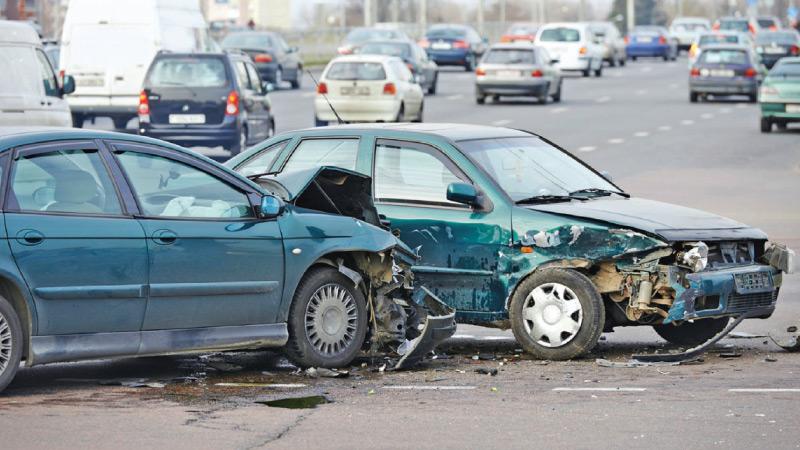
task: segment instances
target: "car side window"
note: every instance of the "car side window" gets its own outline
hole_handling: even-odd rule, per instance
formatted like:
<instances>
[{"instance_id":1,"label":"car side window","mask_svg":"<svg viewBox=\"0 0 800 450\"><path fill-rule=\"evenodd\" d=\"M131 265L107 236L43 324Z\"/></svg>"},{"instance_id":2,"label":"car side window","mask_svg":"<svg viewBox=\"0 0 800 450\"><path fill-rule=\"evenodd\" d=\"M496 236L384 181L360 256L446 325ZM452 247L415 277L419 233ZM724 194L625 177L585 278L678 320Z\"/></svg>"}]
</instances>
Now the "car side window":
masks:
<instances>
[{"instance_id":1,"label":"car side window","mask_svg":"<svg viewBox=\"0 0 800 450\"><path fill-rule=\"evenodd\" d=\"M113 215L121 215L121 207L114 186L99 154L96 150L63 150L51 152L23 155L15 163L10 188L8 209L29 212L67 213L82 214Z\"/></svg>"},{"instance_id":2,"label":"car side window","mask_svg":"<svg viewBox=\"0 0 800 450\"><path fill-rule=\"evenodd\" d=\"M359 143L358 139L346 138L327 138L325 139L307 139L300 142L290 156L283 168L282 171L288 171L299 170L322 166L335 166L351 170L355 169Z\"/></svg>"},{"instance_id":3,"label":"car side window","mask_svg":"<svg viewBox=\"0 0 800 450\"><path fill-rule=\"evenodd\" d=\"M117 154L117 159L125 172L143 214L150 217L194 218L208 219L243 218L253 218L254 214L246 194L211 174L187 164L161 156L131 151L124 151Z\"/></svg>"},{"instance_id":4,"label":"car side window","mask_svg":"<svg viewBox=\"0 0 800 450\"><path fill-rule=\"evenodd\" d=\"M251 79L252 89L260 94L264 93L263 91L262 82L258 73L254 66L250 63L246 63L245 65L250 81Z\"/></svg>"},{"instance_id":5,"label":"car side window","mask_svg":"<svg viewBox=\"0 0 800 450\"><path fill-rule=\"evenodd\" d=\"M36 54L38 62L46 96L53 97L60 97L60 92L56 76L45 53L41 49L36 49Z\"/></svg>"},{"instance_id":6,"label":"car side window","mask_svg":"<svg viewBox=\"0 0 800 450\"><path fill-rule=\"evenodd\" d=\"M272 145L248 160L235 170L245 176L247 176L264 173L268 171L278 154L285 148L289 141L287 140Z\"/></svg>"},{"instance_id":7,"label":"car side window","mask_svg":"<svg viewBox=\"0 0 800 450\"><path fill-rule=\"evenodd\" d=\"M462 207L462 205L447 200L446 194L449 184L455 182L470 182L467 178L451 161L435 148L413 144L406 145L393 143L383 143L379 142L376 147L374 169L374 194L376 202L402 202Z\"/></svg>"},{"instance_id":8,"label":"car side window","mask_svg":"<svg viewBox=\"0 0 800 450\"><path fill-rule=\"evenodd\" d=\"M236 73L240 86L244 89L248 89L253 90L253 87L250 81L244 61L235 61L234 65Z\"/></svg>"}]
</instances>

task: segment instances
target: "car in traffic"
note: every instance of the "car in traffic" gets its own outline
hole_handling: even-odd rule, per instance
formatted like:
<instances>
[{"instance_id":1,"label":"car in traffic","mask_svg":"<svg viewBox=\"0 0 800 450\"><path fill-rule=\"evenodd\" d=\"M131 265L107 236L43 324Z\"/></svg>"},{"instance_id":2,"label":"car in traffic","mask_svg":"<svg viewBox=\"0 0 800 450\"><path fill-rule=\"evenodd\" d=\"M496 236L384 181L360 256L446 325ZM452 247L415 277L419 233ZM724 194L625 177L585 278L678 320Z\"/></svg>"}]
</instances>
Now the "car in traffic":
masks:
<instances>
[{"instance_id":1,"label":"car in traffic","mask_svg":"<svg viewBox=\"0 0 800 450\"><path fill-rule=\"evenodd\" d=\"M619 65L624 66L627 60L626 45L625 41L619 30L613 22L591 22L591 29L597 43L603 46L603 60L613 67Z\"/></svg>"},{"instance_id":2,"label":"car in traffic","mask_svg":"<svg viewBox=\"0 0 800 450\"><path fill-rule=\"evenodd\" d=\"M157 138L185 146L222 146L234 155L245 149L247 145L258 143L274 134L275 121L269 96L270 85L262 80L252 61L246 54L239 52L209 53L182 53L160 52L154 59L146 74L139 98L138 114L139 120L139 134Z\"/></svg>"},{"instance_id":3,"label":"car in traffic","mask_svg":"<svg viewBox=\"0 0 800 450\"><path fill-rule=\"evenodd\" d=\"M765 69L755 53L748 47L729 44L716 44L705 47L696 61L691 68L689 81L690 101L694 103L701 99L706 99L710 95L715 96L746 95L750 102L756 102L760 83L765 73Z\"/></svg>"},{"instance_id":4,"label":"car in traffic","mask_svg":"<svg viewBox=\"0 0 800 450\"><path fill-rule=\"evenodd\" d=\"M511 25L507 31L501 36L500 41L502 43L527 42L531 43L535 42L535 38L538 30L540 28L540 24L532 22L518 22Z\"/></svg>"},{"instance_id":5,"label":"car in traffic","mask_svg":"<svg viewBox=\"0 0 800 450\"><path fill-rule=\"evenodd\" d=\"M678 49L688 51L693 43L697 40L700 34L711 30L711 23L708 19L699 17L677 17L672 22L669 29L670 34L678 41Z\"/></svg>"},{"instance_id":6,"label":"car in traffic","mask_svg":"<svg viewBox=\"0 0 800 450\"><path fill-rule=\"evenodd\" d=\"M712 27L713 30L718 31L736 31L750 34L753 37L761 28L756 20L744 17L722 17L716 21Z\"/></svg>"},{"instance_id":7,"label":"car in traffic","mask_svg":"<svg viewBox=\"0 0 800 450\"><path fill-rule=\"evenodd\" d=\"M486 98L491 97L496 103L502 97L536 97L540 104L547 104L552 96L553 102L560 102L562 97L563 81L555 61L544 48L525 43L513 43L511 44L496 44L490 47L481 60L476 70L475 93L476 103L483 104Z\"/></svg>"},{"instance_id":8,"label":"car in traffic","mask_svg":"<svg viewBox=\"0 0 800 450\"><path fill-rule=\"evenodd\" d=\"M397 29L391 28L363 27L355 27L345 37L343 41L337 49L337 53L341 55L349 55L355 53L360 46L366 42L377 40L411 40L403 31Z\"/></svg>"},{"instance_id":9,"label":"car in traffic","mask_svg":"<svg viewBox=\"0 0 800 450\"><path fill-rule=\"evenodd\" d=\"M714 31L716 32L703 33L699 35L698 39L694 42L690 48L688 56L689 64L689 68L696 61L703 48L710 45L723 44L730 44L746 46L756 50L755 42L749 34L736 31Z\"/></svg>"},{"instance_id":10,"label":"car in traffic","mask_svg":"<svg viewBox=\"0 0 800 450\"><path fill-rule=\"evenodd\" d=\"M649 26L636 26L629 34L626 38L626 49L627 57L635 61L640 57L652 57L663 58L664 61L673 61L677 58L678 52L678 48L677 41L671 37L667 29L663 27Z\"/></svg>"},{"instance_id":11,"label":"car in traffic","mask_svg":"<svg viewBox=\"0 0 800 450\"><path fill-rule=\"evenodd\" d=\"M414 77L416 82L420 85L425 93L432 95L436 93L438 81L438 65L428 58L427 54L419 45L412 41L406 40L399 40L397 41L370 41L362 45L357 52L359 54L375 54L399 57L403 60Z\"/></svg>"},{"instance_id":12,"label":"car in traffic","mask_svg":"<svg viewBox=\"0 0 800 450\"><path fill-rule=\"evenodd\" d=\"M593 72L596 77L602 77L604 53L604 47L596 42L589 24L566 22L564 23L550 23L539 29L536 39L537 45L545 49L554 60L558 60L558 68L562 71L580 71L584 77L589 77Z\"/></svg>"},{"instance_id":13,"label":"car in traffic","mask_svg":"<svg viewBox=\"0 0 800 450\"><path fill-rule=\"evenodd\" d=\"M368 176L336 168L316 168L269 177L261 186L203 156L165 142L133 135L84 130L9 129L0 130L0 162L3 168L3 238L7 244L0 257L2 292L0 301L0 391L10 383L23 360L26 367L56 362L275 347L283 347L291 360L300 367L339 367L348 365L364 346L403 355L395 366L404 367L417 362L456 330L452 313L424 288L416 287L410 268L418 256L381 225L370 196Z\"/></svg>"},{"instance_id":14,"label":"car in traffic","mask_svg":"<svg viewBox=\"0 0 800 450\"><path fill-rule=\"evenodd\" d=\"M756 49L762 61L767 68L771 68L782 58L789 56L800 56L800 33L794 30L782 30L780 31L764 31L757 34L755 38Z\"/></svg>"},{"instance_id":15,"label":"car in traffic","mask_svg":"<svg viewBox=\"0 0 800 450\"><path fill-rule=\"evenodd\" d=\"M276 89L280 89L284 82L288 82L293 89L298 89L302 86L303 70L303 63L297 47L289 46L280 34L273 32L240 31L229 33L221 42L221 48L228 50L239 50L249 55L253 61L262 79L273 84Z\"/></svg>"},{"instance_id":16,"label":"car in traffic","mask_svg":"<svg viewBox=\"0 0 800 450\"><path fill-rule=\"evenodd\" d=\"M773 31L777 31L783 28L780 19L774 16L759 16L756 18L756 22L761 30Z\"/></svg>"},{"instance_id":17,"label":"car in traffic","mask_svg":"<svg viewBox=\"0 0 800 450\"><path fill-rule=\"evenodd\" d=\"M352 125L294 131L277 136L225 163L238 172L256 162L266 165L266 171L281 173L296 164L334 165L372 177L372 200L390 228L408 245L419 250L421 258L413 270L416 278L455 310L458 322L511 328L520 346L535 357L552 360L575 358L593 349L602 332L622 326L651 326L667 341L687 347L702 343L724 329L731 317L769 317L774 311L784 273L791 272L793 253L780 243L769 243L766 233L735 221L695 209L634 197L582 161L538 135L520 130L477 125L433 123ZM353 143L351 152L336 151L345 139Z\"/></svg>"},{"instance_id":18,"label":"car in traffic","mask_svg":"<svg viewBox=\"0 0 800 450\"><path fill-rule=\"evenodd\" d=\"M787 57L780 60L769 72L762 84L759 93L759 101L761 113L760 122L761 131L767 133L772 131L773 126L777 126L779 130L786 130L788 123L800 122L800 57Z\"/></svg>"},{"instance_id":19,"label":"car in traffic","mask_svg":"<svg viewBox=\"0 0 800 450\"><path fill-rule=\"evenodd\" d=\"M479 59L487 49L487 41L480 36L472 27L458 24L437 24L430 27L426 32L423 38L419 41L419 45L426 51L430 59L440 66L461 66L467 71L473 71Z\"/></svg>"},{"instance_id":20,"label":"car in traffic","mask_svg":"<svg viewBox=\"0 0 800 450\"><path fill-rule=\"evenodd\" d=\"M323 126L335 122L386 122L423 121L424 103L424 93L405 63L398 57L379 55L358 55L338 56L328 63L319 80L314 101L314 114L315 126Z\"/></svg>"},{"instance_id":21,"label":"car in traffic","mask_svg":"<svg viewBox=\"0 0 800 450\"><path fill-rule=\"evenodd\" d=\"M61 84L34 28L25 22L0 20L0 70L4 75L3 80L0 84L0 126L20 125L39 126L55 126L70 127L72 123L70 108L64 96L74 91L75 82L71 75L65 75Z\"/></svg>"}]
</instances>

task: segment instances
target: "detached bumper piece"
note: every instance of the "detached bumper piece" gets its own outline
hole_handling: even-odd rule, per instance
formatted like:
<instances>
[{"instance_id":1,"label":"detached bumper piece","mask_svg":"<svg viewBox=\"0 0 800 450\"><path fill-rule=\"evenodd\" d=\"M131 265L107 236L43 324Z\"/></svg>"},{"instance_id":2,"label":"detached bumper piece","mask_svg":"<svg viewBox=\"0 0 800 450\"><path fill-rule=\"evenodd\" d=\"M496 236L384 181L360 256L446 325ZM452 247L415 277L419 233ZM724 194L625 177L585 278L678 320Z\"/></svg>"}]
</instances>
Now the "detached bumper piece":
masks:
<instances>
[{"instance_id":1,"label":"detached bumper piece","mask_svg":"<svg viewBox=\"0 0 800 450\"><path fill-rule=\"evenodd\" d=\"M425 356L432 352L437 345L452 336L456 332L455 310L446 305L426 288L422 287L414 291L413 301L418 305L427 309L428 314L422 327L421 334L412 340L407 341L397 350L402 356L393 369L401 369L411 367L422 361Z\"/></svg>"}]
</instances>

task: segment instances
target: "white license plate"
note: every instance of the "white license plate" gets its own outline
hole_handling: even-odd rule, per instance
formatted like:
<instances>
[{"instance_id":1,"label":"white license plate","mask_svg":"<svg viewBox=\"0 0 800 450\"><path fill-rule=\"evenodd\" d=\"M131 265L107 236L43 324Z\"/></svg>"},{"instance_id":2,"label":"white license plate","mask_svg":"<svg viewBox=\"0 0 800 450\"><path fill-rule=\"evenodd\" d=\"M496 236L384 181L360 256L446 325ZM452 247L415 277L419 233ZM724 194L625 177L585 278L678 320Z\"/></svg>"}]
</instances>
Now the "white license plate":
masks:
<instances>
[{"instance_id":1,"label":"white license plate","mask_svg":"<svg viewBox=\"0 0 800 450\"><path fill-rule=\"evenodd\" d=\"M800 113L800 104L787 104L786 107L786 112L789 113Z\"/></svg>"},{"instance_id":2,"label":"white license plate","mask_svg":"<svg viewBox=\"0 0 800 450\"><path fill-rule=\"evenodd\" d=\"M206 118L204 114L169 114L169 124L203 124L206 122Z\"/></svg>"},{"instance_id":3,"label":"white license plate","mask_svg":"<svg viewBox=\"0 0 800 450\"><path fill-rule=\"evenodd\" d=\"M448 50L452 48L452 44L445 42L436 42L431 45L431 49L438 50Z\"/></svg>"},{"instance_id":4,"label":"white license plate","mask_svg":"<svg viewBox=\"0 0 800 450\"><path fill-rule=\"evenodd\" d=\"M499 78L508 79L517 79L521 78L522 74L520 71L514 70L501 70L496 72L496 76Z\"/></svg>"},{"instance_id":5,"label":"white license plate","mask_svg":"<svg viewBox=\"0 0 800 450\"><path fill-rule=\"evenodd\" d=\"M341 95L346 96L351 96L355 95L362 96L366 96L370 95L370 91L368 87L342 87L340 90Z\"/></svg>"},{"instance_id":6,"label":"white license plate","mask_svg":"<svg viewBox=\"0 0 800 450\"><path fill-rule=\"evenodd\" d=\"M636 41L640 43L652 43L654 40L654 38L650 37L640 37L636 38Z\"/></svg>"},{"instance_id":7,"label":"white license plate","mask_svg":"<svg viewBox=\"0 0 800 450\"><path fill-rule=\"evenodd\" d=\"M783 54L786 52L783 48L777 47L767 47L763 50L768 54Z\"/></svg>"},{"instance_id":8,"label":"white license plate","mask_svg":"<svg viewBox=\"0 0 800 450\"><path fill-rule=\"evenodd\" d=\"M711 77L733 77L736 73L732 70L718 69L713 69L709 71Z\"/></svg>"}]
</instances>

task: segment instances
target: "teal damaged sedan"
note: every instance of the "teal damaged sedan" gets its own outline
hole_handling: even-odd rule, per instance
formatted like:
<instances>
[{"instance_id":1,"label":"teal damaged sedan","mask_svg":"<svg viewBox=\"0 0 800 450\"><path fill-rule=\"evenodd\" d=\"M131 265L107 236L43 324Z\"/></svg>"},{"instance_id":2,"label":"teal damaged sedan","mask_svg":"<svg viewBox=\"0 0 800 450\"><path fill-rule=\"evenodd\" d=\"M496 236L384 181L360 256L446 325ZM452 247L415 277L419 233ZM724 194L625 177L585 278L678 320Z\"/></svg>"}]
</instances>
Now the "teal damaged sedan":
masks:
<instances>
[{"instance_id":1,"label":"teal damaged sedan","mask_svg":"<svg viewBox=\"0 0 800 450\"><path fill-rule=\"evenodd\" d=\"M769 317L774 311L783 274L793 270L793 253L781 244L771 243L762 231L717 215L682 207L633 197L592 168L544 138L525 131L475 125L441 124L385 124L340 126L302 130L278 135L229 161L226 165L267 188L273 177L324 166L336 166L369 176L373 182L362 193L370 193L381 219L404 243L418 250L421 259L413 267L414 277L455 310L458 322L511 328L520 346L535 356L548 359L570 359L586 353L594 347L602 332L622 326L652 326L665 340L685 346L705 342L725 329L731 318Z\"/></svg>"},{"instance_id":2,"label":"teal damaged sedan","mask_svg":"<svg viewBox=\"0 0 800 450\"><path fill-rule=\"evenodd\" d=\"M283 347L291 360L301 366L337 367L349 364L360 351L389 351L398 356L397 368L413 365L455 331L454 313L424 288L416 288L410 269L418 256L383 227L369 195L369 177L339 168L316 168L264 181L269 190L205 157L166 142L124 134L66 129L0 129L1 231L5 244L0 247L0 391L12 381L22 361L28 366L65 361L273 347Z\"/></svg>"}]
</instances>

